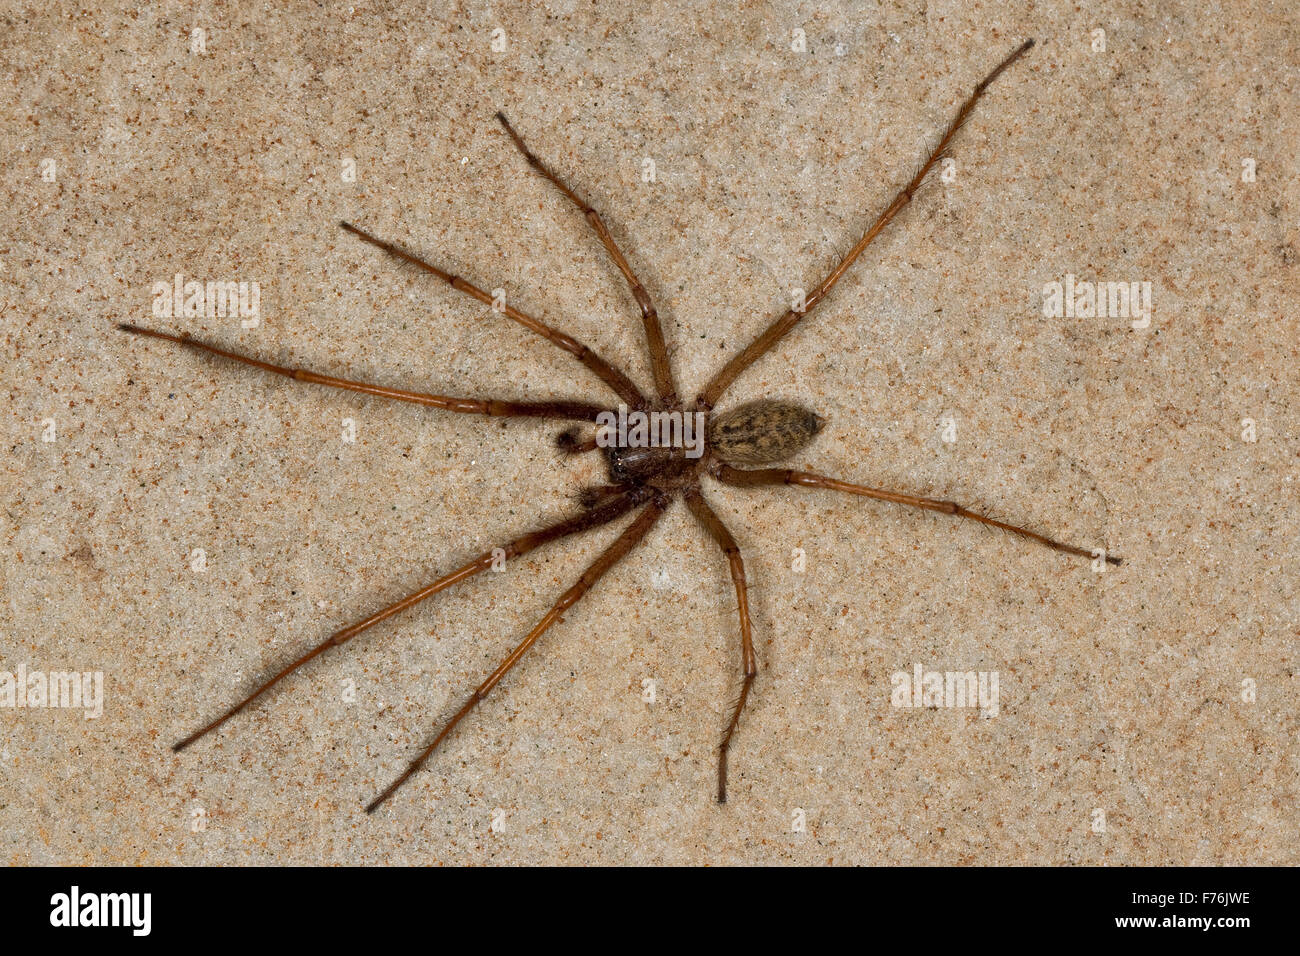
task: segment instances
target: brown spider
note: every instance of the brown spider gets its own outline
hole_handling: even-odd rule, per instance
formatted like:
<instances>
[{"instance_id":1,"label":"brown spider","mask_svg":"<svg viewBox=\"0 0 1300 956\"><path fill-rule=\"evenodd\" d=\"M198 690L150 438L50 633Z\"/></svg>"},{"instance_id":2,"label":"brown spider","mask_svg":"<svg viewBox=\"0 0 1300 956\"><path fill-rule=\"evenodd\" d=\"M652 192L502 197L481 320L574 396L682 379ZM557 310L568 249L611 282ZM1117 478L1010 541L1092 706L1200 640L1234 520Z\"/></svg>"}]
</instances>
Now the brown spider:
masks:
<instances>
[{"instance_id":1,"label":"brown spider","mask_svg":"<svg viewBox=\"0 0 1300 956\"><path fill-rule=\"evenodd\" d=\"M662 329L654 306L597 212L536 157L500 112L496 118L532 167L556 185L580 210L627 281L641 309L656 391L653 400L646 397L625 374L572 337L494 299L486 291L346 222L341 227L395 257L439 277L574 355L619 395L624 410L707 421L706 440L693 457L682 442L656 446L644 441L607 442L608 430L584 440L575 426L559 435L558 444L568 454L604 449L611 483L583 492L584 512L510 541L503 549L506 558L518 557L544 544L598 527L639 509L636 518L559 599L507 658L490 674L397 779L365 808L372 813L423 765L440 743L516 664L548 628L641 540L679 495L726 555L737 595L744 680L720 744L717 801L726 802L727 752L757 673L743 559L734 537L701 494L701 474L734 486L791 485L834 490L967 518L1007 531L1069 554L1092 558L1092 552L971 511L953 502L875 489L808 472L777 468L739 469L734 463L769 465L785 460L807 445L824 424L810 409L765 399L712 418L711 411L734 380L789 333L828 294L849 267L911 199L993 80L1034 45L1029 39L1006 58L974 89L920 169L833 271L805 300L804 308L787 312L723 367L689 407L679 399ZM169 341L298 380L469 414L600 422L611 412L602 405L570 401L520 402L434 395L351 381L268 363L187 337L123 324L121 330ZM177 753L218 727L311 659L494 564L490 551L397 602L336 633L270 677L227 712L173 746Z\"/></svg>"}]
</instances>

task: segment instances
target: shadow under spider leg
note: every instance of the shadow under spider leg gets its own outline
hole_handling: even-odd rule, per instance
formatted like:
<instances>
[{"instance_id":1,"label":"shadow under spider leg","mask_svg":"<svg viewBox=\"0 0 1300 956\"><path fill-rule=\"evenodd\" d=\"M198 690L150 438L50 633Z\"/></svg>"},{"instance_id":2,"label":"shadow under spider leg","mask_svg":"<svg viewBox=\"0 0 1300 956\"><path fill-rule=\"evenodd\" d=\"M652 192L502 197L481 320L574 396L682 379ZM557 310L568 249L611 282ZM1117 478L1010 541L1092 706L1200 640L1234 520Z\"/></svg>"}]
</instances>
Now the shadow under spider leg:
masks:
<instances>
[{"instance_id":1,"label":"shadow under spider leg","mask_svg":"<svg viewBox=\"0 0 1300 956\"><path fill-rule=\"evenodd\" d=\"M832 490L947 514L999 528L1067 554L1088 557L1092 552L969 510L953 502L875 489L804 471L782 468L740 468L736 465L774 465L805 448L825 422L809 409L788 403L762 400L709 419L712 409L733 382L799 324L826 297L857 258L910 201L926 176L947 150L991 82L1034 45L1030 39L1010 54L975 87L919 170L798 311L788 311L724 365L697 396L693 409L708 418L708 440L702 457L691 459L679 448L609 447L572 426L557 437L557 448L570 456L603 449L612 482L583 490L583 512L508 542L504 550L509 559L546 543L593 529L632 513L637 515L442 727L406 770L365 808L372 813L423 766L439 745L561 616L643 540L674 499L680 496L726 557L737 597L743 681L719 746L717 799L726 802L729 751L757 674L744 561L735 538L703 496L699 481L705 474L726 485L746 487L787 485ZM266 362L182 335L122 325L123 331L158 339L293 379L461 413L598 423L607 406L573 401L521 402L425 394L332 377ZM496 118L526 160L578 207L627 282L641 310L655 388L654 409L683 414L662 329L653 303L598 213L533 154L502 113ZM488 552L367 618L337 632L289 664L220 716L174 746L179 751L223 724L304 664L390 617L491 566L494 554ZM503 314L574 356L635 411L653 405L625 373L570 336L509 305ZM399 260L412 264L485 304L494 305L493 298L477 286L349 223L343 228Z\"/></svg>"}]
</instances>

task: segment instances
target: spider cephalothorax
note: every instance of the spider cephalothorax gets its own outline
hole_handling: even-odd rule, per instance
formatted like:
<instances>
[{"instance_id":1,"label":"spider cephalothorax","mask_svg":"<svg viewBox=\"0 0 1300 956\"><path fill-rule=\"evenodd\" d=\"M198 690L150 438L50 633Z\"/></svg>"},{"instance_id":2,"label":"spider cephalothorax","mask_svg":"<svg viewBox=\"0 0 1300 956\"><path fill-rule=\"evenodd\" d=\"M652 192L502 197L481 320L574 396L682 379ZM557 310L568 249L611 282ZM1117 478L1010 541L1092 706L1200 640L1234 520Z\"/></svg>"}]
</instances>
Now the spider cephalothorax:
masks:
<instances>
[{"instance_id":1,"label":"spider cephalothorax","mask_svg":"<svg viewBox=\"0 0 1300 956\"><path fill-rule=\"evenodd\" d=\"M603 448L611 487L661 482L674 483L692 471L695 463L681 447L638 445L608 445Z\"/></svg>"},{"instance_id":2,"label":"spider cephalothorax","mask_svg":"<svg viewBox=\"0 0 1300 956\"><path fill-rule=\"evenodd\" d=\"M559 435L560 449L576 455L603 449L610 483L582 492L583 511L508 542L439 577L420 590L335 633L267 679L220 716L175 745L177 752L220 726L308 661L441 591L496 564L502 554L509 560L563 537L575 535L631 514L635 518L453 715L399 777L366 807L372 812L423 765L440 743L568 609L643 539L675 499L682 499L726 556L737 599L743 682L721 740L718 764L718 800L726 800L728 750L757 672L744 563L736 540L702 495L702 477L737 487L789 485L832 490L962 517L1005 530L1071 555L1095 557L1095 553L973 512L953 502L872 488L805 471L777 467L739 468L735 465L776 465L807 447L825 422L811 409L786 401L761 400L712 416L713 408L734 380L796 327L829 292L863 251L910 200L993 80L1033 45L1027 40L976 87L918 172L801 307L784 314L722 368L689 406L679 400L664 336L653 304L598 213L537 158L500 113L497 118L527 161L579 208L626 280L641 310L655 386L654 398L649 400L625 373L570 336L498 300L479 287L353 225L343 223L345 230L493 308L577 358L621 399L617 418L607 405L578 401L531 402L443 396L373 385L272 364L180 335L122 325L123 330L172 342L290 378L461 413L594 423L597 433L584 438L581 425Z\"/></svg>"}]
</instances>

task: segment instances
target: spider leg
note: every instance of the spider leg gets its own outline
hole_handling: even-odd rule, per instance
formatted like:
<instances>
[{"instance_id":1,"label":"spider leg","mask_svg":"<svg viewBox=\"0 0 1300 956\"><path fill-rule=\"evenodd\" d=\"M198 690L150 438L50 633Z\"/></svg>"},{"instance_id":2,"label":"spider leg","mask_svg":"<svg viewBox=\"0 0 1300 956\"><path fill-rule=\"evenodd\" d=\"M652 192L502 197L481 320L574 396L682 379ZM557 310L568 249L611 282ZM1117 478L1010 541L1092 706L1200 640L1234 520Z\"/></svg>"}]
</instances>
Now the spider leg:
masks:
<instances>
[{"instance_id":1,"label":"spider leg","mask_svg":"<svg viewBox=\"0 0 1300 956\"><path fill-rule=\"evenodd\" d=\"M578 208L597 235L611 258L626 280L635 299L640 307L651 360L652 371L661 404L670 407L676 405L678 400L665 339L657 313L647 291L632 269L597 211L569 187L530 150L501 111L495 116L529 164L554 184Z\"/></svg>"},{"instance_id":2,"label":"spider leg","mask_svg":"<svg viewBox=\"0 0 1300 956\"><path fill-rule=\"evenodd\" d=\"M910 201L931 169L947 150L957 132L969 118L977 102L992 82L1013 63L1034 45L1031 39L1024 42L979 83L961 107L941 139L916 174L824 281L807 296L802 309L788 311L724 366L707 385L696 401L702 408L712 408L731 383L754 362L769 351L807 315L827 295L858 257Z\"/></svg>"},{"instance_id":3,"label":"spider leg","mask_svg":"<svg viewBox=\"0 0 1300 956\"><path fill-rule=\"evenodd\" d=\"M380 239L349 223L341 222L341 227L398 259L414 265L440 278L456 289L502 312L508 317L573 355L603 381L632 408L643 408L646 404L645 398L625 373L572 337L504 303L498 304L490 294L460 277L446 272L423 259L393 243Z\"/></svg>"},{"instance_id":4,"label":"spider leg","mask_svg":"<svg viewBox=\"0 0 1300 956\"><path fill-rule=\"evenodd\" d=\"M134 334L166 340L187 348L211 354L296 380L457 412L493 416L517 416L569 420L595 421L602 410L600 406L573 401L513 402L507 401L454 397L415 392L327 376L308 371L277 365L218 347L183 334L161 332L123 323L117 326L120 330Z\"/></svg>"},{"instance_id":5,"label":"spider leg","mask_svg":"<svg viewBox=\"0 0 1300 956\"><path fill-rule=\"evenodd\" d=\"M833 490L947 514L971 520L1007 531L1064 553L1089 558L1096 556L1093 551L1064 543L1027 529L981 515L954 502L916 496L853 484L810 472L776 468L747 470L739 469L722 462L718 462L709 467L712 475L720 481L733 486L748 487L767 485L798 485L804 487ZM1104 561L1116 565L1121 564L1122 558L1106 555Z\"/></svg>"},{"instance_id":6,"label":"spider leg","mask_svg":"<svg viewBox=\"0 0 1300 956\"><path fill-rule=\"evenodd\" d=\"M362 620L334 633L315 647L280 670L219 717L173 746L174 752L179 752L223 724L290 674L329 649L343 644L382 621L410 608L452 585L478 574L492 566L494 560L509 559L520 556L548 542L594 528L607 523L630 511L649 496L649 491L637 490L619 498L606 500L599 506L574 517L560 521L515 539L496 552L489 551L428 585Z\"/></svg>"},{"instance_id":7,"label":"spider leg","mask_svg":"<svg viewBox=\"0 0 1300 956\"><path fill-rule=\"evenodd\" d=\"M581 488L577 493L577 497L581 505L589 508L611 496L627 492L627 487L620 484L598 484Z\"/></svg>"},{"instance_id":8,"label":"spider leg","mask_svg":"<svg viewBox=\"0 0 1300 956\"><path fill-rule=\"evenodd\" d=\"M617 562L639 544L666 508L667 500L657 499L651 502L608 548L593 562L574 585L568 589L524 639L480 685L437 734L433 740L408 766L398 778L366 807L366 813L372 813L421 768L441 742L517 663L539 638L546 631L571 607Z\"/></svg>"},{"instance_id":9,"label":"spider leg","mask_svg":"<svg viewBox=\"0 0 1300 956\"><path fill-rule=\"evenodd\" d=\"M737 597L742 647L743 684L720 745L718 776L718 803L725 803L727 780L729 747L758 670L752 639L752 626L749 612L747 587L743 559L738 546L726 526L704 499L697 483L684 492L686 504L714 539L727 558Z\"/></svg>"}]
</instances>

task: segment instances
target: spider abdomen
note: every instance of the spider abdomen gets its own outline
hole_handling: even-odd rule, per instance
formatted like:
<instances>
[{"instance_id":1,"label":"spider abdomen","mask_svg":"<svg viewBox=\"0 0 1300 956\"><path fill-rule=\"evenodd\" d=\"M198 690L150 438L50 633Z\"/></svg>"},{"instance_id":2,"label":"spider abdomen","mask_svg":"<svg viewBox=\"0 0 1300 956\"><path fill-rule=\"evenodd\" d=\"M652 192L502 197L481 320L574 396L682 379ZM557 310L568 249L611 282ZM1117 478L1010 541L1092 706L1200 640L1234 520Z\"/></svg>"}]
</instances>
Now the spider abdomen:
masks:
<instances>
[{"instance_id":1,"label":"spider abdomen","mask_svg":"<svg viewBox=\"0 0 1300 956\"><path fill-rule=\"evenodd\" d=\"M774 463L791 457L806 447L825 424L825 419L806 407L793 403L775 400L759 400L736 408L712 419L709 426L708 443L714 453L725 461L752 464Z\"/></svg>"}]
</instances>

